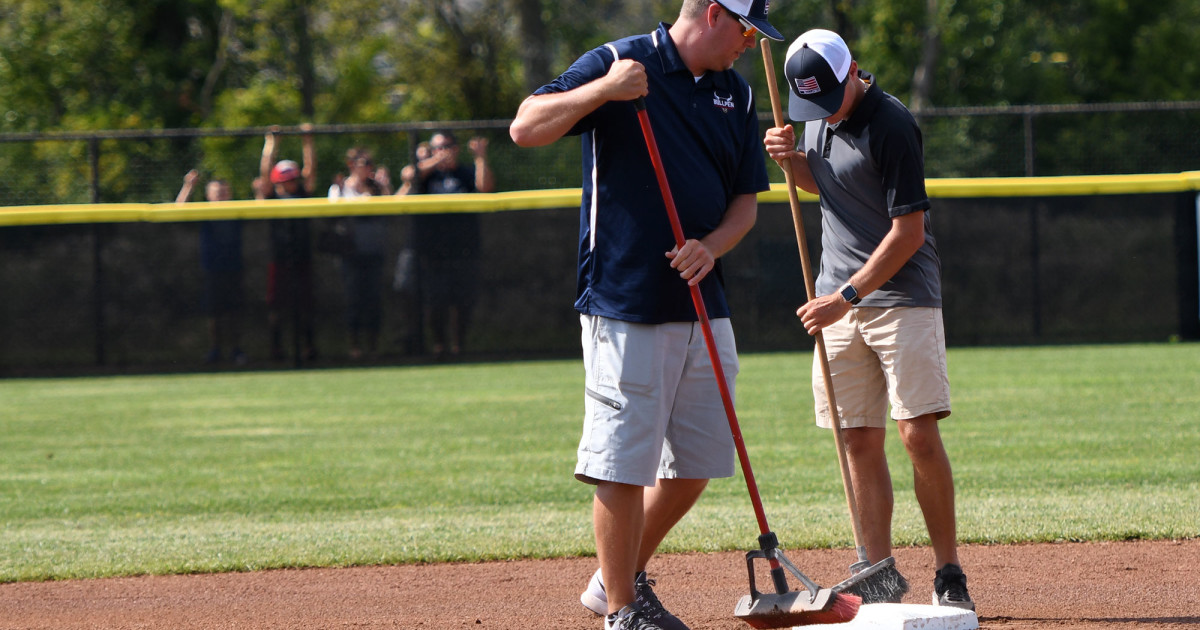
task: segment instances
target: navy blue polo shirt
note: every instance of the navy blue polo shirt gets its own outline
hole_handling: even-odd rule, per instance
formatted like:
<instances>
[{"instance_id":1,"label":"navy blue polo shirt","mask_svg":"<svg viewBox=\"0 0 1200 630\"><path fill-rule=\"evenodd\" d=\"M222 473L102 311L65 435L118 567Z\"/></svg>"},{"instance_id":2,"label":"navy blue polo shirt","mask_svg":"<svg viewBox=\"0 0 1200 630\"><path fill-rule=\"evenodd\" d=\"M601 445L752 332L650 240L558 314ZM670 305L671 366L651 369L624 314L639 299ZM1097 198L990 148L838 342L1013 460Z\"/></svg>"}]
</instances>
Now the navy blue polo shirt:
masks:
<instances>
[{"instance_id":1,"label":"navy blue polo shirt","mask_svg":"<svg viewBox=\"0 0 1200 630\"><path fill-rule=\"evenodd\" d=\"M580 120L570 133L582 136L583 177L576 309L581 313L649 324L697 320L687 284L664 255L676 245L633 102L607 102ZM709 72L697 79L688 71L668 33L669 24L660 24L654 33L625 38L599 47L581 56L566 72L534 93L541 94L570 91L605 75L616 58L637 60L646 68L649 84L647 110L686 239L699 239L716 229L735 195L755 193L769 189L751 88L736 71ZM700 285L709 317L729 317L720 261Z\"/></svg>"}]
</instances>

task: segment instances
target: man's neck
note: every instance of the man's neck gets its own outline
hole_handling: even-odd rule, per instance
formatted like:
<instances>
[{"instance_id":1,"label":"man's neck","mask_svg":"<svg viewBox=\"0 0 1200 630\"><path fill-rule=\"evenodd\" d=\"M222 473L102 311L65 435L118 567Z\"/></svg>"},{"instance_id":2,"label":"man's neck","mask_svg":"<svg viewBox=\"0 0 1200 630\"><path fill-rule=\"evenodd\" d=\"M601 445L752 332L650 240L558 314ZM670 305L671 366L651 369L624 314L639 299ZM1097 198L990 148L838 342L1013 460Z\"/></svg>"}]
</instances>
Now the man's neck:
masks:
<instances>
[{"instance_id":1,"label":"man's neck","mask_svg":"<svg viewBox=\"0 0 1200 630\"><path fill-rule=\"evenodd\" d=\"M697 24L682 17L668 28L668 33L682 61L694 77L702 77L709 69L701 62L702 46L702 31Z\"/></svg>"},{"instance_id":2,"label":"man's neck","mask_svg":"<svg viewBox=\"0 0 1200 630\"><path fill-rule=\"evenodd\" d=\"M856 75L851 78L852 84L852 105L846 116L847 119L853 116L864 97L869 85Z\"/></svg>"}]
</instances>

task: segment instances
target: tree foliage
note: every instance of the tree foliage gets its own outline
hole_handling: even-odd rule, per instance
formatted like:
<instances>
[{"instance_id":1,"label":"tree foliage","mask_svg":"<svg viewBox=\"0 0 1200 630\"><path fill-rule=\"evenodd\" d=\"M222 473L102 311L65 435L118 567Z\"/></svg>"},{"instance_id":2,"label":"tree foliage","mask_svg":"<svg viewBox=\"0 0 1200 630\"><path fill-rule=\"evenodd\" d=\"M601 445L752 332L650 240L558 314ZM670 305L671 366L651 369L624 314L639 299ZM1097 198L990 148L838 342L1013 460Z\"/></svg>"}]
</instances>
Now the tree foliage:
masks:
<instances>
[{"instance_id":1,"label":"tree foliage","mask_svg":"<svg viewBox=\"0 0 1200 630\"><path fill-rule=\"evenodd\" d=\"M942 0L935 3L937 11L931 25L923 9L926 0L894 0L887 2L861 2L852 12L857 31L850 44L861 64L878 69L896 95L906 97L910 94L912 69L921 64L921 38L926 28L934 28L939 42L931 100L935 106L965 106L1058 103L1078 103L1194 99L1200 94L1196 84L1200 35L1199 6L1191 0L1165 0L1153 3L1128 0L1076 0L1048 3L1031 0Z\"/></svg>"},{"instance_id":2,"label":"tree foliage","mask_svg":"<svg viewBox=\"0 0 1200 630\"><path fill-rule=\"evenodd\" d=\"M285 124L432 119L505 118L532 87L552 78L579 54L610 39L652 29L656 21L673 21L679 0L443 0L434 2L359 0L166 0L148 3L131 0L5 0L0 6L0 127L3 131ZM930 33L937 42L929 99L934 106L1196 98L1200 67L1200 6L1190 0L1074 0L1049 4L1027 0L833 0L811 3L775 1L771 18L789 38L812 26L842 30L863 67L872 68L898 96L908 97ZM756 58L743 71L755 76Z\"/></svg>"},{"instance_id":3,"label":"tree foliage","mask_svg":"<svg viewBox=\"0 0 1200 630\"><path fill-rule=\"evenodd\" d=\"M0 133L17 132L364 123L429 120L500 119L511 117L526 94L554 77L583 52L614 38L651 31L657 22L675 19L681 0L155 0L0 0ZM843 33L861 66L875 73L883 87L914 107L1200 99L1200 4L1192 0L1069 0L1047 3L1030 0L775 0L770 20L790 39L815 26ZM104 187L118 196L124 180L144 163L163 162L181 147L160 143L138 147L139 154L102 152ZM235 147L229 139L209 138L188 150L214 162L208 170L225 176L254 159L252 146ZM38 159L80 165L89 149L80 144L21 148L0 155L0 166ZM21 186L78 187L80 172L24 175ZM765 110L765 80L757 52L751 50L737 65L755 87ZM954 148L975 144L984 152L992 140L958 127L948 133ZM788 42L774 43L778 77ZM212 155L235 152L237 159Z\"/></svg>"}]
</instances>

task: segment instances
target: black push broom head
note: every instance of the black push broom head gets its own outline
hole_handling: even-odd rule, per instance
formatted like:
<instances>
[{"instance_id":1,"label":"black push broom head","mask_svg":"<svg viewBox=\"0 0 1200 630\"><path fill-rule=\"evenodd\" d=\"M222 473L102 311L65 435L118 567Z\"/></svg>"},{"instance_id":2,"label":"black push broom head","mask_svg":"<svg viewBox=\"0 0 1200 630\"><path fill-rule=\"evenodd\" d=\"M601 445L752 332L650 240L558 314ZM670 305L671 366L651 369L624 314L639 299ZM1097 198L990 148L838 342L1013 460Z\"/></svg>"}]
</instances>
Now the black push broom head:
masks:
<instances>
[{"instance_id":1,"label":"black push broom head","mask_svg":"<svg viewBox=\"0 0 1200 630\"><path fill-rule=\"evenodd\" d=\"M836 593L830 589L819 589L814 597L809 591L793 591L781 594L758 593L745 596L737 603L734 615L753 627L762 629L777 628L787 628L806 625L843 623L854 619L862 603L861 599L854 595Z\"/></svg>"}]
</instances>

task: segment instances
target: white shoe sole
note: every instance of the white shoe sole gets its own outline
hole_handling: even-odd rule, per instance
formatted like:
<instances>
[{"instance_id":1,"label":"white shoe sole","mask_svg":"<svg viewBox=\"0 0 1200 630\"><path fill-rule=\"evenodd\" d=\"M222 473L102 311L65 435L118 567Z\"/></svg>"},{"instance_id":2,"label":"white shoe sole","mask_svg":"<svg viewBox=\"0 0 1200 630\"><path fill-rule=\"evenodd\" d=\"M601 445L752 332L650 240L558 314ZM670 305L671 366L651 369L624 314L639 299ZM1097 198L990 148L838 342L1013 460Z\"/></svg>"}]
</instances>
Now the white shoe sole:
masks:
<instances>
[{"instance_id":1,"label":"white shoe sole","mask_svg":"<svg viewBox=\"0 0 1200 630\"><path fill-rule=\"evenodd\" d=\"M586 608L597 615L606 616L608 609L608 605L607 601L600 578L600 572L598 569L593 575L586 590L581 594L580 599L581 604Z\"/></svg>"},{"instance_id":2,"label":"white shoe sole","mask_svg":"<svg viewBox=\"0 0 1200 630\"><path fill-rule=\"evenodd\" d=\"M975 610L975 606L973 602L942 602L936 592L934 592L932 598L932 602L934 606L940 606L951 607L974 612Z\"/></svg>"}]
</instances>

